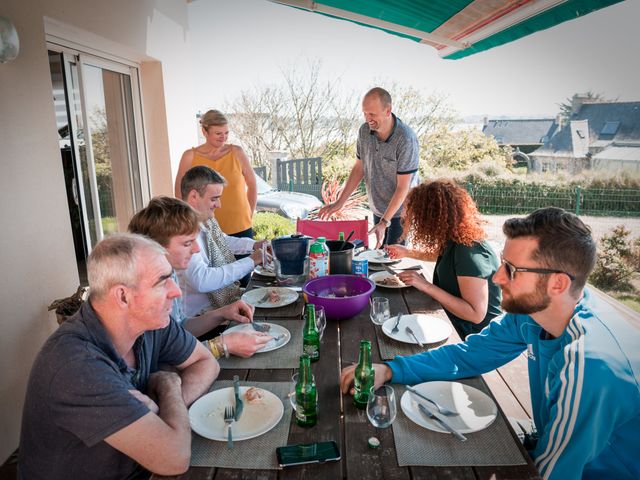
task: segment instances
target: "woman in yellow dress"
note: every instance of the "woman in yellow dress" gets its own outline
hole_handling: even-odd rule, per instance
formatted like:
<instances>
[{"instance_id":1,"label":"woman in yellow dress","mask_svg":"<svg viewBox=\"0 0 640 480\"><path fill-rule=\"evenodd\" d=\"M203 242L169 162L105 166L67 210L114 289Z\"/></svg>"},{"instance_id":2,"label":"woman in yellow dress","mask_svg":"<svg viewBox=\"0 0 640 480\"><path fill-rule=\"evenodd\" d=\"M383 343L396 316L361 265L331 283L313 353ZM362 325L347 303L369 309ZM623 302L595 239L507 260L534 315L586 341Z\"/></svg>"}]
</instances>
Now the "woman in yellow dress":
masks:
<instances>
[{"instance_id":1,"label":"woman in yellow dress","mask_svg":"<svg viewBox=\"0 0 640 480\"><path fill-rule=\"evenodd\" d=\"M200 122L205 143L197 147L186 150L182 156L176 178L175 185L175 194L177 198L181 198L181 180L184 175L191 167L203 165L211 168L223 176L226 182L221 198L221 207L216 209L215 217L222 231L228 235L236 237L246 237L253 238L252 219L257 204L257 187L255 175L249 159L241 147L227 143L229 133L228 122L223 113L217 110L209 110L201 117ZM246 285L250 277L249 275L241 280L241 285ZM247 255L236 255L237 260Z\"/></svg>"}]
</instances>

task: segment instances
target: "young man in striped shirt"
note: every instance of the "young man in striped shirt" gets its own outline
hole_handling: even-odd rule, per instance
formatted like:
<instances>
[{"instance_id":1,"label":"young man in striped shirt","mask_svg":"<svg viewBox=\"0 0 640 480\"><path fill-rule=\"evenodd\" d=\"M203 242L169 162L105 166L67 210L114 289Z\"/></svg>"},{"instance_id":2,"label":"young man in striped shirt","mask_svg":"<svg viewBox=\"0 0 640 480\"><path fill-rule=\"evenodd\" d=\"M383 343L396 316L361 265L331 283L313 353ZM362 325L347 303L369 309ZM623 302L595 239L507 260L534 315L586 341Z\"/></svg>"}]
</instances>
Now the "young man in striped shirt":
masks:
<instances>
[{"instance_id":1,"label":"young man in striped shirt","mask_svg":"<svg viewBox=\"0 0 640 480\"><path fill-rule=\"evenodd\" d=\"M567 480L577 478L640 478L640 444L637 439L640 428L640 334L638 329L609 307L597 301L584 287L596 260L596 246L589 229L578 217L558 208L546 208L535 211L527 217L508 220L502 228L507 237L502 257L502 264L492 280L503 289L502 307L507 313L496 318L480 333L468 336L464 343L446 346L409 357L398 357L384 365L375 365L376 385L386 382L413 384L433 380L446 380L476 376L504 365L526 350L529 358L528 364L534 420L540 437L530 453L543 478ZM342 371L341 386L344 392L348 391L353 379L353 367L347 367Z\"/></svg>"}]
</instances>

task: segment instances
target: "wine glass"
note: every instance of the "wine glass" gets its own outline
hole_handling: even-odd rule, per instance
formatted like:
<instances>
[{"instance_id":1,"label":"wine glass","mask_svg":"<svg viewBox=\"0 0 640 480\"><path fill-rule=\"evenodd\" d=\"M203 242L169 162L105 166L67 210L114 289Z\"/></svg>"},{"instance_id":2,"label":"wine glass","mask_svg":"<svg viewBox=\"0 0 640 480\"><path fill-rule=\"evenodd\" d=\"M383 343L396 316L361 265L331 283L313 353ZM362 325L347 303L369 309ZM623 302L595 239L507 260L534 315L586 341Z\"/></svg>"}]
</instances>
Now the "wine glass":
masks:
<instances>
[{"instance_id":1,"label":"wine glass","mask_svg":"<svg viewBox=\"0 0 640 480\"><path fill-rule=\"evenodd\" d=\"M372 387L369 396L367 404L367 416L370 422L377 428L386 428L390 426L396 418L397 412L396 400L395 393L392 387L388 385L383 385L377 388Z\"/></svg>"},{"instance_id":2,"label":"wine glass","mask_svg":"<svg viewBox=\"0 0 640 480\"><path fill-rule=\"evenodd\" d=\"M325 310L323 306L317 305L315 307L316 320L316 324L319 334L321 340L322 340L324 331L326 327L327 322Z\"/></svg>"},{"instance_id":3,"label":"wine glass","mask_svg":"<svg viewBox=\"0 0 640 480\"><path fill-rule=\"evenodd\" d=\"M389 300L383 297L376 297L371 299L371 303L370 318L374 324L381 325L385 323L390 317L390 313Z\"/></svg>"}]
</instances>

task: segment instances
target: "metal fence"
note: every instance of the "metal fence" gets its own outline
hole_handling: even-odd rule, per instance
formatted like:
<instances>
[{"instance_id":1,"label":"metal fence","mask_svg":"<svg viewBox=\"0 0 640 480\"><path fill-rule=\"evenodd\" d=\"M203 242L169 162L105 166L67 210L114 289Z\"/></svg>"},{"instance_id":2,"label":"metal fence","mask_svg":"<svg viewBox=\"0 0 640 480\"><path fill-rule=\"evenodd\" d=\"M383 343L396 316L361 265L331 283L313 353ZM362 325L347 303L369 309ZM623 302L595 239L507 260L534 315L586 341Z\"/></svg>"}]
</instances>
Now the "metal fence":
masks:
<instances>
[{"instance_id":1,"label":"metal fence","mask_svg":"<svg viewBox=\"0 0 640 480\"><path fill-rule=\"evenodd\" d=\"M482 214L527 214L539 208L551 206L556 206L580 215L623 217L640 217L640 189L620 188L590 188L570 186L560 186L521 184L507 185L493 185L468 183L463 185L475 201ZM277 186L280 190L307 193L321 199L321 189L323 181L322 168L322 159L318 157L286 160L277 159L276 164L278 181ZM266 167L255 167L256 173L266 179Z\"/></svg>"},{"instance_id":2,"label":"metal fence","mask_svg":"<svg viewBox=\"0 0 640 480\"><path fill-rule=\"evenodd\" d=\"M526 214L538 208L556 206L580 215L630 217L640 217L640 189L589 188L537 185L507 185L495 186L467 183L465 187L478 206L481 213L486 214Z\"/></svg>"},{"instance_id":3,"label":"metal fence","mask_svg":"<svg viewBox=\"0 0 640 480\"><path fill-rule=\"evenodd\" d=\"M321 189L323 180L322 171L322 157L315 157L313 158L307 158L286 160L276 159L277 177L277 188L284 191L292 191L306 193L313 195L321 200Z\"/></svg>"}]
</instances>

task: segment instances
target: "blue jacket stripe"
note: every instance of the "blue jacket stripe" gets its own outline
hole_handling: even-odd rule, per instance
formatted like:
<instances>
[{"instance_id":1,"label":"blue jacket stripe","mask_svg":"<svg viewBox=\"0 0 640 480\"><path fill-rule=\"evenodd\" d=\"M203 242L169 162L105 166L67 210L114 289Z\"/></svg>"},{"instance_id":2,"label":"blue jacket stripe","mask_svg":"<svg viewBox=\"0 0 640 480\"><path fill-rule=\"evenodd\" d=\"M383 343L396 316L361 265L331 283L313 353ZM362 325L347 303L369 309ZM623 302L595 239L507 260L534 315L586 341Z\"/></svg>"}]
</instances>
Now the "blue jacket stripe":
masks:
<instances>
[{"instance_id":1,"label":"blue jacket stripe","mask_svg":"<svg viewBox=\"0 0 640 480\"><path fill-rule=\"evenodd\" d=\"M572 339L569 348L564 350L564 363L559 376L561 383L561 388L557 403L557 415L552 424L545 452L536 459L536 463L544 479L549 478L558 459L566 447L571 437L579 408L579 402L582 388L584 367L584 340L582 328L572 320L567 327L567 331ZM573 404L573 408L569 408Z\"/></svg>"},{"instance_id":2,"label":"blue jacket stripe","mask_svg":"<svg viewBox=\"0 0 640 480\"><path fill-rule=\"evenodd\" d=\"M584 328L577 320L574 325L570 325L571 330L575 329L578 336L577 345L577 361L572 373L575 375L575 380L574 397L571 403L573 408L570 413L570 421L566 435L562 443L551 457L548 467L548 473L552 472L558 460L562 454L570 440L574 429L579 411L584 377Z\"/></svg>"}]
</instances>

